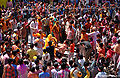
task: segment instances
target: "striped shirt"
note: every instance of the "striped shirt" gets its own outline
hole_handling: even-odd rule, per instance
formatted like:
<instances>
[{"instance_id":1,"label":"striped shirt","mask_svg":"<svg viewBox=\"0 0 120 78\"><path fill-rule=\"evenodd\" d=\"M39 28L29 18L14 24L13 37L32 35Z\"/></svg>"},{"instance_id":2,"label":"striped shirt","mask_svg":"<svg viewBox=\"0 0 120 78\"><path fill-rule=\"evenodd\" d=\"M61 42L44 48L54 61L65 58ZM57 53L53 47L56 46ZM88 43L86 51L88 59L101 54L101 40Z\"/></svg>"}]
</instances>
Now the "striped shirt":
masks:
<instances>
[{"instance_id":1,"label":"striped shirt","mask_svg":"<svg viewBox=\"0 0 120 78\"><path fill-rule=\"evenodd\" d=\"M66 70L62 70L58 71L58 78L69 78L70 74L70 71L65 69Z\"/></svg>"},{"instance_id":2,"label":"striped shirt","mask_svg":"<svg viewBox=\"0 0 120 78\"><path fill-rule=\"evenodd\" d=\"M58 70L57 69L53 69L51 70L52 78L57 78L58 74L57 75Z\"/></svg>"}]
</instances>

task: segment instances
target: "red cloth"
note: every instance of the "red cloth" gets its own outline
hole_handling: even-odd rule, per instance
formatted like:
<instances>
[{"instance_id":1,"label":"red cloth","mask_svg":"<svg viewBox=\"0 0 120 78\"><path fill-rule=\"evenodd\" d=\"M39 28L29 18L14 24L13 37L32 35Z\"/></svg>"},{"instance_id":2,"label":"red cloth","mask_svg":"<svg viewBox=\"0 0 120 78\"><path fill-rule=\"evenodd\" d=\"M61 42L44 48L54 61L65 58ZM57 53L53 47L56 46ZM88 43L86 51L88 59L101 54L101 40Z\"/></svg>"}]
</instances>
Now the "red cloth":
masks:
<instances>
[{"instance_id":1,"label":"red cloth","mask_svg":"<svg viewBox=\"0 0 120 78\"><path fill-rule=\"evenodd\" d=\"M70 52L74 52L75 44L73 42L70 46Z\"/></svg>"},{"instance_id":2,"label":"red cloth","mask_svg":"<svg viewBox=\"0 0 120 78\"><path fill-rule=\"evenodd\" d=\"M105 48L103 48L99 50L99 57L101 53L102 54L105 56Z\"/></svg>"},{"instance_id":3,"label":"red cloth","mask_svg":"<svg viewBox=\"0 0 120 78\"><path fill-rule=\"evenodd\" d=\"M8 63L7 66L6 64L4 68L5 74L5 78L15 78L15 71L14 67L9 65Z\"/></svg>"},{"instance_id":4,"label":"red cloth","mask_svg":"<svg viewBox=\"0 0 120 78\"><path fill-rule=\"evenodd\" d=\"M110 49L107 51L107 58L111 58L115 52Z\"/></svg>"},{"instance_id":5,"label":"red cloth","mask_svg":"<svg viewBox=\"0 0 120 78\"><path fill-rule=\"evenodd\" d=\"M94 41L91 41L90 43L92 47L93 50L94 48Z\"/></svg>"}]
</instances>

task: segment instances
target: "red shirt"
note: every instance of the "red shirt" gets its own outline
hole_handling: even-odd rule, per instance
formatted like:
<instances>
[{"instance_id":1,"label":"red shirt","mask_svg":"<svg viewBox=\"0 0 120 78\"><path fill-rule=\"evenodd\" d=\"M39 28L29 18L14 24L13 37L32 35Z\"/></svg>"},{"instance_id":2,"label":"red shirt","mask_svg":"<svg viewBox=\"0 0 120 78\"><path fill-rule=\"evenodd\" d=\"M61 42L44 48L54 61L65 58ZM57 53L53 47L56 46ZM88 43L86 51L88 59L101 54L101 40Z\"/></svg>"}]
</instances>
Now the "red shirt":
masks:
<instances>
[{"instance_id":1,"label":"red shirt","mask_svg":"<svg viewBox=\"0 0 120 78\"><path fill-rule=\"evenodd\" d=\"M74 52L74 50L75 44L73 42L70 46L70 52Z\"/></svg>"},{"instance_id":2,"label":"red shirt","mask_svg":"<svg viewBox=\"0 0 120 78\"><path fill-rule=\"evenodd\" d=\"M14 67L8 64L4 66L5 76L5 78L15 78L15 71Z\"/></svg>"},{"instance_id":3,"label":"red shirt","mask_svg":"<svg viewBox=\"0 0 120 78\"><path fill-rule=\"evenodd\" d=\"M100 54L103 54L105 57L105 48L103 48L99 50L99 55L100 57L101 55Z\"/></svg>"},{"instance_id":4,"label":"red shirt","mask_svg":"<svg viewBox=\"0 0 120 78\"><path fill-rule=\"evenodd\" d=\"M115 52L110 49L107 51L107 58L111 58Z\"/></svg>"}]
</instances>

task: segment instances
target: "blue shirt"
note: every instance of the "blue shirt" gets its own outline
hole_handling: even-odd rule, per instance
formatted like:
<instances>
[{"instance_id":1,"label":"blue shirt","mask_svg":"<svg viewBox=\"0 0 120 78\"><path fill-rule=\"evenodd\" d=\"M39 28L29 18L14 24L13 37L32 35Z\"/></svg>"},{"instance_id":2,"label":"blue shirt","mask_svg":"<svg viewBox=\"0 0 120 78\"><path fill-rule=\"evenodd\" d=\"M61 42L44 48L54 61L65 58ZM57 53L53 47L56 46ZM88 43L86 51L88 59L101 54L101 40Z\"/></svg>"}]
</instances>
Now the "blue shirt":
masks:
<instances>
[{"instance_id":1,"label":"blue shirt","mask_svg":"<svg viewBox=\"0 0 120 78\"><path fill-rule=\"evenodd\" d=\"M43 72L39 73L39 78L49 78L50 74L47 72Z\"/></svg>"},{"instance_id":2,"label":"blue shirt","mask_svg":"<svg viewBox=\"0 0 120 78\"><path fill-rule=\"evenodd\" d=\"M10 64L14 67L15 71L15 76L17 76L17 65L13 64Z\"/></svg>"}]
</instances>

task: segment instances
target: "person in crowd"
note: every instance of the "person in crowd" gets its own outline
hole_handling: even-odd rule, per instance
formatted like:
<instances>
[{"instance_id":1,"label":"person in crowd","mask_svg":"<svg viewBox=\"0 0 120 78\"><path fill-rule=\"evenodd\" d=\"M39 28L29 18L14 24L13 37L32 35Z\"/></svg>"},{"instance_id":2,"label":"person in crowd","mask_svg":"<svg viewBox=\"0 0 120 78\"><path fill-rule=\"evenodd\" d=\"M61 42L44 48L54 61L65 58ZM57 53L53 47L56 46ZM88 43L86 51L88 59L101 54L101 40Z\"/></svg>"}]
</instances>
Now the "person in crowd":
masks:
<instances>
[{"instance_id":1,"label":"person in crowd","mask_svg":"<svg viewBox=\"0 0 120 78\"><path fill-rule=\"evenodd\" d=\"M82 78L100 78L105 75L110 76L119 76L119 70L120 54L119 50L120 38L120 1L118 0L79 0L57 0L59 1L53 0L14 0L10 0L6 1L0 0L0 5L1 3L0 10L0 77L7 78L33 78L33 76L37 78L52 78L50 77L57 78L77 78L81 77ZM14 60L8 60L12 58Z\"/></svg>"},{"instance_id":2,"label":"person in crowd","mask_svg":"<svg viewBox=\"0 0 120 78\"><path fill-rule=\"evenodd\" d=\"M28 73L28 69L26 65L23 63L23 59L19 59L18 63L20 64L18 65L17 66L18 78L26 78Z\"/></svg>"},{"instance_id":3,"label":"person in crowd","mask_svg":"<svg viewBox=\"0 0 120 78\"><path fill-rule=\"evenodd\" d=\"M27 50L27 54L31 57L28 58L32 61L33 60L33 56L37 56L37 54L38 54L36 50L33 49L34 45L32 43L30 46L30 49Z\"/></svg>"},{"instance_id":4,"label":"person in crowd","mask_svg":"<svg viewBox=\"0 0 120 78\"><path fill-rule=\"evenodd\" d=\"M105 72L103 70L103 66L99 66L98 71L99 71L97 75L96 74L95 78L100 78L105 77L106 78L107 77Z\"/></svg>"},{"instance_id":5,"label":"person in crowd","mask_svg":"<svg viewBox=\"0 0 120 78\"><path fill-rule=\"evenodd\" d=\"M35 67L32 67L29 72L27 78L38 78L37 74L35 72Z\"/></svg>"},{"instance_id":6,"label":"person in crowd","mask_svg":"<svg viewBox=\"0 0 120 78\"><path fill-rule=\"evenodd\" d=\"M4 68L3 76L1 77L6 78L15 78L15 68L11 65L13 61L10 57L8 60L8 64L5 65Z\"/></svg>"},{"instance_id":7,"label":"person in crowd","mask_svg":"<svg viewBox=\"0 0 120 78\"><path fill-rule=\"evenodd\" d=\"M46 73L47 66L43 66L42 68L43 72L39 73L39 78L49 78L50 76L50 75L47 71Z\"/></svg>"}]
</instances>

